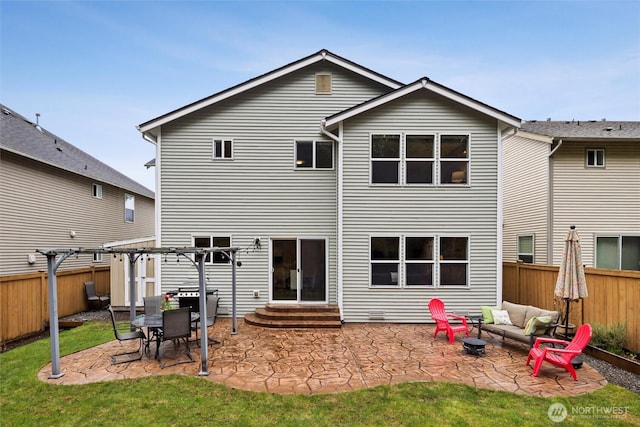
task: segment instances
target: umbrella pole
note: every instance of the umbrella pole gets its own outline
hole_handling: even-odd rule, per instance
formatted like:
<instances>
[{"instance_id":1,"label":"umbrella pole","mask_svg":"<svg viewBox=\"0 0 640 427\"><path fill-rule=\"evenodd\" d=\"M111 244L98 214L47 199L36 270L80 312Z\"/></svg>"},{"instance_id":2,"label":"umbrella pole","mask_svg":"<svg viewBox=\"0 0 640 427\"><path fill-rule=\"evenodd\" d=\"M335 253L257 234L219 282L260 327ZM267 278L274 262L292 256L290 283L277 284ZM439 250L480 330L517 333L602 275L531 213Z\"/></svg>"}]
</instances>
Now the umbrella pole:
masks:
<instances>
[{"instance_id":1,"label":"umbrella pole","mask_svg":"<svg viewBox=\"0 0 640 427\"><path fill-rule=\"evenodd\" d=\"M568 334L569 316L569 306L570 302L569 298L565 298L566 305L565 324L565 340L568 340Z\"/></svg>"}]
</instances>

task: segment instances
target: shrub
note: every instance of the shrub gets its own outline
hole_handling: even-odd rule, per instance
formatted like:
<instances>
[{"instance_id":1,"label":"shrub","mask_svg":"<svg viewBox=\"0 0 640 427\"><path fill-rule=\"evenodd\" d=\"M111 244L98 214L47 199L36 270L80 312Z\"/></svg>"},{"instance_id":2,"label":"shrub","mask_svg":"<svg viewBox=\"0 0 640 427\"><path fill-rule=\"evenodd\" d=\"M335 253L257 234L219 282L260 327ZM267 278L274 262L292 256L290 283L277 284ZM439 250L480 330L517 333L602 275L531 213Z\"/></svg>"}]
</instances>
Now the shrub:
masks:
<instances>
[{"instance_id":1,"label":"shrub","mask_svg":"<svg viewBox=\"0 0 640 427\"><path fill-rule=\"evenodd\" d=\"M626 335L626 323L617 323L610 327L602 324L596 323L592 325L593 331L590 345L603 349L616 354L622 354Z\"/></svg>"}]
</instances>

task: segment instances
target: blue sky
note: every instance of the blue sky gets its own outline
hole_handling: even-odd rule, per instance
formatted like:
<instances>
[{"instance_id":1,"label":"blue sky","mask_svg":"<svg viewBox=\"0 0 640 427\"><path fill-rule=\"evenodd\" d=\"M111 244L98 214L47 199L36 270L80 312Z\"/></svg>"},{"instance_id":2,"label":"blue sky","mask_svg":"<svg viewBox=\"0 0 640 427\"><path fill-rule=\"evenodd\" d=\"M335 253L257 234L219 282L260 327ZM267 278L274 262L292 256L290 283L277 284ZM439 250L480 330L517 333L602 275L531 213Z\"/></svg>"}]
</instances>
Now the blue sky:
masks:
<instances>
[{"instance_id":1,"label":"blue sky","mask_svg":"<svg viewBox=\"0 0 640 427\"><path fill-rule=\"evenodd\" d=\"M525 120L552 118L556 120L640 120L640 2L636 1L409 1L290 1L286 2L212 1L0 1L0 103L34 121L39 112L41 125L69 142L154 190L154 169L146 170L143 165L155 156L154 146L144 141L135 126L170 111L324 49L407 84L423 76Z\"/></svg>"}]
</instances>

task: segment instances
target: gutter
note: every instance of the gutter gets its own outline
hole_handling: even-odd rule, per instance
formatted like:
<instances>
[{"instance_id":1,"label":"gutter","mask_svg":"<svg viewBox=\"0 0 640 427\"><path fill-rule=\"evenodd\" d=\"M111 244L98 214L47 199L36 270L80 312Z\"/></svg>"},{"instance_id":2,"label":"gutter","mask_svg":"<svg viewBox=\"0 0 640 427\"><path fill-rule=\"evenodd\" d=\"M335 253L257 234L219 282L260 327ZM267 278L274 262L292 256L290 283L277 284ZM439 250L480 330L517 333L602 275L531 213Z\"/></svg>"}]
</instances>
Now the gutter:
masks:
<instances>
[{"instance_id":1,"label":"gutter","mask_svg":"<svg viewBox=\"0 0 640 427\"><path fill-rule=\"evenodd\" d=\"M548 183L548 198L547 231L547 258L546 262L548 266L553 264L553 248L554 244L553 239L553 227L554 215L553 194L554 162L553 155L563 144L563 140L560 139L557 146L551 150L548 156L549 160Z\"/></svg>"},{"instance_id":2,"label":"gutter","mask_svg":"<svg viewBox=\"0 0 640 427\"><path fill-rule=\"evenodd\" d=\"M337 169L337 176L338 180L337 185L337 300L341 321L344 322L343 305L343 208L343 146L343 142L341 136L337 136L326 129L326 120L322 119L320 125L320 129L322 133L337 143L338 150ZM339 135L342 135L343 130L342 121L339 124Z\"/></svg>"}]
</instances>

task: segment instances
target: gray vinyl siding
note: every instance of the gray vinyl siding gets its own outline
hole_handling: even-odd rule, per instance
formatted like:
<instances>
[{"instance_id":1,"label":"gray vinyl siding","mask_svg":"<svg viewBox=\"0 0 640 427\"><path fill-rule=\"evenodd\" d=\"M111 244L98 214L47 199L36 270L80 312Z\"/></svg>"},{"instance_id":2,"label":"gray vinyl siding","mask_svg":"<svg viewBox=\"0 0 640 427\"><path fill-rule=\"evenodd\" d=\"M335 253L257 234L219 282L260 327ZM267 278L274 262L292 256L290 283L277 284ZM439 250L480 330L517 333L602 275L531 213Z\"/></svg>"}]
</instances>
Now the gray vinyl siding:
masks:
<instances>
[{"instance_id":1,"label":"gray vinyl siding","mask_svg":"<svg viewBox=\"0 0 640 427\"><path fill-rule=\"evenodd\" d=\"M239 254L242 264L237 273L238 292L237 313L242 316L269 301L270 272L269 267L269 242L271 238L327 238L329 250L329 302L336 302L337 170L294 170L295 140L331 140L319 132L322 118L386 92L388 89L327 63L315 65L280 78L162 126L159 146L161 178L161 228L159 234L163 246L190 246L192 236L231 236L231 245L247 248L257 236L261 239L262 249L243 251ZM185 280L197 278L197 271L188 263L161 263L161 281L163 291L173 289ZM231 306L231 266L218 264L207 267L208 281L220 291L222 312ZM212 141L213 137L233 139L233 159L212 159ZM332 72L332 95L315 95L315 72ZM253 289L261 292L261 298L252 298Z\"/></svg>"},{"instance_id":2,"label":"gray vinyl siding","mask_svg":"<svg viewBox=\"0 0 640 427\"><path fill-rule=\"evenodd\" d=\"M344 127L344 319L349 322L367 322L371 311L384 311L386 322L429 322L427 303L433 297L443 298L449 310L478 312L481 304L494 304L497 297L497 179L498 149L496 121L432 94L421 91L347 121ZM369 134L378 133L457 133L470 135L470 187L446 187L372 186L369 182ZM369 287L369 236L374 235L438 235L451 234L470 236L470 287L460 288L449 287L373 288Z\"/></svg>"},{"instance_id":3,"label":"gray vinyl siding","mask_svg":"<svg viewBox=\"0 0 640 427\"><path fill-rule=\"evenodd\" d=\"M640 144L634 140L626 143L614 142L567 142L554 154L553 191L554 218L553 225L553 265L560 265L564 238L571 225L575 225L581 238L582 258L585 265L594 267L594 248L596 235L640 234ZM606 168L585 168L585 154L587 148L605 148Z\"/></svg>"},{"instance_id":4,"label":"gray vinyl siding","mask_svg":"<svg viewBox=\"0 0 640 427\"><path fill-rule=\"evenodd\" d=\"M549 159L550 143L515 135L505 139L503 163L504 167L503 181L504 185L503 202L503 261L517 261L517 240L519 235L534 235L534 264L547 264L547 235L549 206Z\"/></svg>"},{"instance_id":5,"label":"gray vinyl siding","mask_svg":"<svg viewBox=\"0 0 640 427\"><path fill-rule=\"evenodd\" d=\"M154 200L146 197L47 165L3 150L0 172L0 275L9 275L34 272L47 269L46 256L36 254L37 263L28 265L27 254L34 254L36 249L49 248L97 247L107 242L152 235L154 231ZM60 267L60 271L92 266L109 266L110 260L105 255L101 263L92 263L92 255L87 254L68 258ZM124 192L135 195L135 223L126 223L124 219ZM102 184L102 199L92 198L92 183ZM72 230L76 233L74 238L69 237Z\"/></svg>"}]
</instances>

